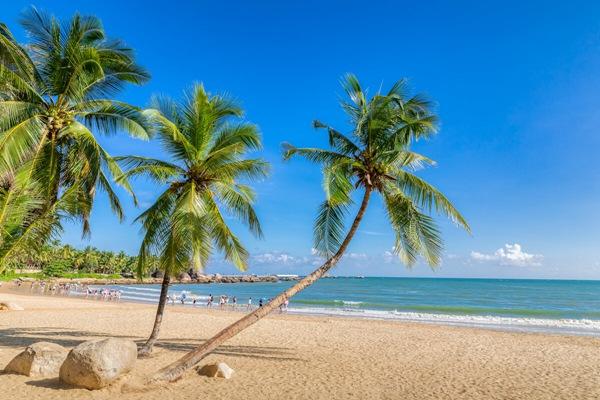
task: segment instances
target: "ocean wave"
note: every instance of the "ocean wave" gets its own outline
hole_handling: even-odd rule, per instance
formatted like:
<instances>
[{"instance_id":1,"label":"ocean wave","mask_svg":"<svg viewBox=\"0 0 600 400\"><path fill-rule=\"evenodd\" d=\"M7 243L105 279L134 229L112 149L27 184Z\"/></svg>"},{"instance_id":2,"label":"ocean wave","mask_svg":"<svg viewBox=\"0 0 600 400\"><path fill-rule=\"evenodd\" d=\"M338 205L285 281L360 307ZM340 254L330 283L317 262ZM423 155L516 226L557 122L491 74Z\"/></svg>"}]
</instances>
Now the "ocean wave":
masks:
<instances>
[{"instance_id":1,"label":"ocean wave","mask_svg":"<svg viewBox=\"0 0 600 400\"><path fill-rule=\"evenodd\" d=\"M138 291L146 291L160 293L161 289L153 288L142 287L128 286L124 286L120 288L129 290Z\"/></svg>"},{"instance_id":2,"label":"ocean wave","mask_svg":"<svg viewBox=\"0 0 600 400\"><path fill-rule=\"evenodd\" d=\"M289 308L290 313L299 314L341 316L360 316L365 318L419 322L478 327L483 327L512 330L535 331L600 336L600 320L580 319L553 319L506 317L498 316L435 314L431 313L423 313L392 311L344 309L312 307Z\"/></svg>"}]
</instances>

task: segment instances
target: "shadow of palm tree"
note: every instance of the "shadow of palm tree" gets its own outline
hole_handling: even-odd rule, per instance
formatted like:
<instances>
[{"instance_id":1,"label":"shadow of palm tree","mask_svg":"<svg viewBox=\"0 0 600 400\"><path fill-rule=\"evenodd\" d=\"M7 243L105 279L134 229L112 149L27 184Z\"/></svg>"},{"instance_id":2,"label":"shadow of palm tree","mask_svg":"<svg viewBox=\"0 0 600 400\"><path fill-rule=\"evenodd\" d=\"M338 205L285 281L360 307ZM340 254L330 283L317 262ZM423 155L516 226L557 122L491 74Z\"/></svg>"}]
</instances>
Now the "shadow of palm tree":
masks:
<instances>
[{"instance_id":1,"label":"shadow of palm tree","mask_svg":"<svg viewBox=\"0 0 600 400\"><path fill-rule=\"evenodd\" d=\"M41 341L53 342L67 348L74 347L83 342L88 340L112 337L133 340L139 345L144 343L146 339L125 335L116 335L94 332L52 328L48 327L38 327L36 328L14 328L0 329L0 347L25 347ZM295 357L294 349L284 347L266 346L256 346L222 345L212 353L236 357L246 357L277 361L307 361L301 358ZM202 343L207 339L182 338L184 339L164 339L158 342L156 346L163 349L180 352L188 352Z\"/></svg>"}]
</instances>

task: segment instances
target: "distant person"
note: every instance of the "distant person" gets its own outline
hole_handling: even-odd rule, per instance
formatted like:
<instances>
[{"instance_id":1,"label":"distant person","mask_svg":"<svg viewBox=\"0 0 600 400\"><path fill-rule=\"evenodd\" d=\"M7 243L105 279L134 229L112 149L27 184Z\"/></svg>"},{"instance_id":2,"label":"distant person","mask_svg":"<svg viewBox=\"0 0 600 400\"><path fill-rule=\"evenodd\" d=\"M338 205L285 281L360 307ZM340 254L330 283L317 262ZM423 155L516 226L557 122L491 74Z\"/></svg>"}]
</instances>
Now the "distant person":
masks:
<instances>
[{"instance_id":1,"label":"distant person","mask_svg":"<svg viewBox=\"0 0 600 400\"><path fill-rule=\"evenodd\" d=\"M235 309L237 305L237 297L235 296L234 295L232 301L233 309Z\"/></svg>"},{"instance_id":2,"label":"distant person","mask_svg":"<svg viewBox=\"0 0 600 400\"><path fill-rule=\"evenodd\" d=\"M259 306L258 304L259 308L263 306L263 298L260 298L259 301Z\"/></svg>"},{"instance_id":3,"label":"distant person","mask_svg":"<svg viewBox=\"0 0 600 400\"><path fill-rule=\"evenodd\" d=\"M249 311L252 307L252 298L251 296L248 300L247 310L248 309Z\"/></svg>"},{"instance_id":4,"label":"distant person","mask_svg":"<svg viewBox=\"0 0 600 400\"><path fill-rule=\"evenodd\" d=\"M184 305L187 298L187 295L185 291L182 291L180 296L180 300L182 304L183 305Z\"/></svg>"},{"instance_id":5,"label":"distant person","mask_svg":"<svg viewBox=\"0 0 600 400\"><path fill-rule=\"evenodd\" d=\"M211 307L213 302L213 295L211 294L210 293L208 299L207 303L207 307Z\"/></svg>"}]
</instances>

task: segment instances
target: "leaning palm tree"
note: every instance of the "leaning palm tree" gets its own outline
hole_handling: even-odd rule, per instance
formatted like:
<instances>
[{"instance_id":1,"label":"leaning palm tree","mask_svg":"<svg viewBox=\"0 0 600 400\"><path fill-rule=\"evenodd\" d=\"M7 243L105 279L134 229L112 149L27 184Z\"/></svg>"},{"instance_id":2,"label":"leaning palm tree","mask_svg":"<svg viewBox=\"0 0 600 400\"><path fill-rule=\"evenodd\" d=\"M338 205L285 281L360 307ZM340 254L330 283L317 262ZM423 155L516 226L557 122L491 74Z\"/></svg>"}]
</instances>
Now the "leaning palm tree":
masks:
<instances>
[{"instance_id":1,"label":"leaning palm tree","mask_svg":"<svg viewBox=\"0 0 600 400\"><path fill-rule=\"evenodd\" d=\"M258 237L262 236L260 224L253 207L255 196L253 189L240 180L254 180L265 176L269 165L260 158L246 158L247 152L261 148L260 137L256 125L238 120L242 115L242 109L228 97L208 94L200 83L187 92L183 102L177 102L165 97L156 97L148 113L158 136L173 161L163 161L139 157L121 157L121 161L127 169L124 178L142 174L167 187L150 207L136 219L141 223L144 236L139 252L137 273L140 277L145 274L151 257L158 256L160 268L164 274L154 326L149 338L139 351L140 357L150 354L159 334L171 276L191 268L202 271L214 249L219 251L240 270L246 270L248 262L248 252L227 224L222 210L246 224L252 233Z\"/></svg>"},{"instance_id":2,"label":"leaning palm tree","mask_svg":"<svg viewBox=\"0 0 600 400\"><path fill-rule=\"evenodd\" d=\"M296 294L318 280L340 260L356 232L365 213L372 194L376 193L382 196L390 223L396 235L394 251L406 265L413 265L421 255L432 266L439 264L442 250L442 241L434 220L428 214L433 211L441 212L463 228L469 230L467 222L443 194L420 178L413 174L414 170L435 163L429 158L411 151L410 146L412 141L428 137L435 133L436 117L430 112L430 103L422 96L407 97L405 81L397 82L387 94L378 93L369 100L355 76L349 75L343 80L343 86L350 100L341 104L352 124L352 131L348 136L320 122L314 122L315 128L325 128L328 132L330 149L308 148L298 148L285 144L284 159L300 156L323 165L324 185L326 199L319 209L314 228L314 245L327 260L320 267L262 307L257 309L223 330L191 352L156 373L152 380L174 381L182 376L183 372L197 363L225 341L261 319ZM356 191L363 191L358 210L348 231L344 234L344 221L352 202L352 194Z\"/></svg>"},{"instance_id":3,"label":"leaning palm tree","mask_svg":"<svg viewBox=\"0 0 600 400\"><path fill-rule=\"evenodd\" d=\"M18 43L5 25L0 23L0 176L13 175L27 164L28 173L22 178L42 183L43 197L47 201L38 214L50 212L57 201L66 194L77 192L81 207L72 208L67 214L81 221L84 235L89 233L89 215L97 189L106 191L112 208L120 219L123 215L121 204L111 185L110 177L122 176L122 170L96 139L95 133L110 135L118 131L125 131L135 137L147 139L146 122L141 110L112 98L127 84L141 84L149 80L149 74L135 63L133 52L120 41L107 39L100 21L95 17L75 15L65 24L53 17L33 8L23 16L21 23L29 36L28 44ZM122 186L131 193L131 189L126 180L120 180Z\"/></svg>"}]
</instances>

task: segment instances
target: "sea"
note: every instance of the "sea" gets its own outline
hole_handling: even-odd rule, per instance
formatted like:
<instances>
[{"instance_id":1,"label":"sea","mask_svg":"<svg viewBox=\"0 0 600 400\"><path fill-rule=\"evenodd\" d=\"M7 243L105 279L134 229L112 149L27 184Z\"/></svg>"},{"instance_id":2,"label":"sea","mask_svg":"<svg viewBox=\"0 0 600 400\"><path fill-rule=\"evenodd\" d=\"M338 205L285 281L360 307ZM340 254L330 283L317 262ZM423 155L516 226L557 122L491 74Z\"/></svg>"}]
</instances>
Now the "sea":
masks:
<instances>
[{"instance_id":1,"label":"sea","mask_svg":"<svg viewBox=\"0 0 600 400\"><path fill-rule=\"evenodd\" d=\"M471 326L502 330L600 336L600 281L550 280L470 279L367 277L363 278L323 278L291 299L287 313L407 321L464 326ZM277 283L193 284L175 284L171 286L169 294L177 299L185 292L186 301L183 306L179 300L175 306L205 307L209 294L215 297L214 307L218 307L219 296L225 295L232 299L234 295L241 310L250 297L255 307L261 298L265 302L296 282L282 281ZM157 303L161 285L116 285L110 287L122 291L121 299L138 302ZM197 299L196 304L192 305L193 298Z\"/></svg>"}]
</instances>

